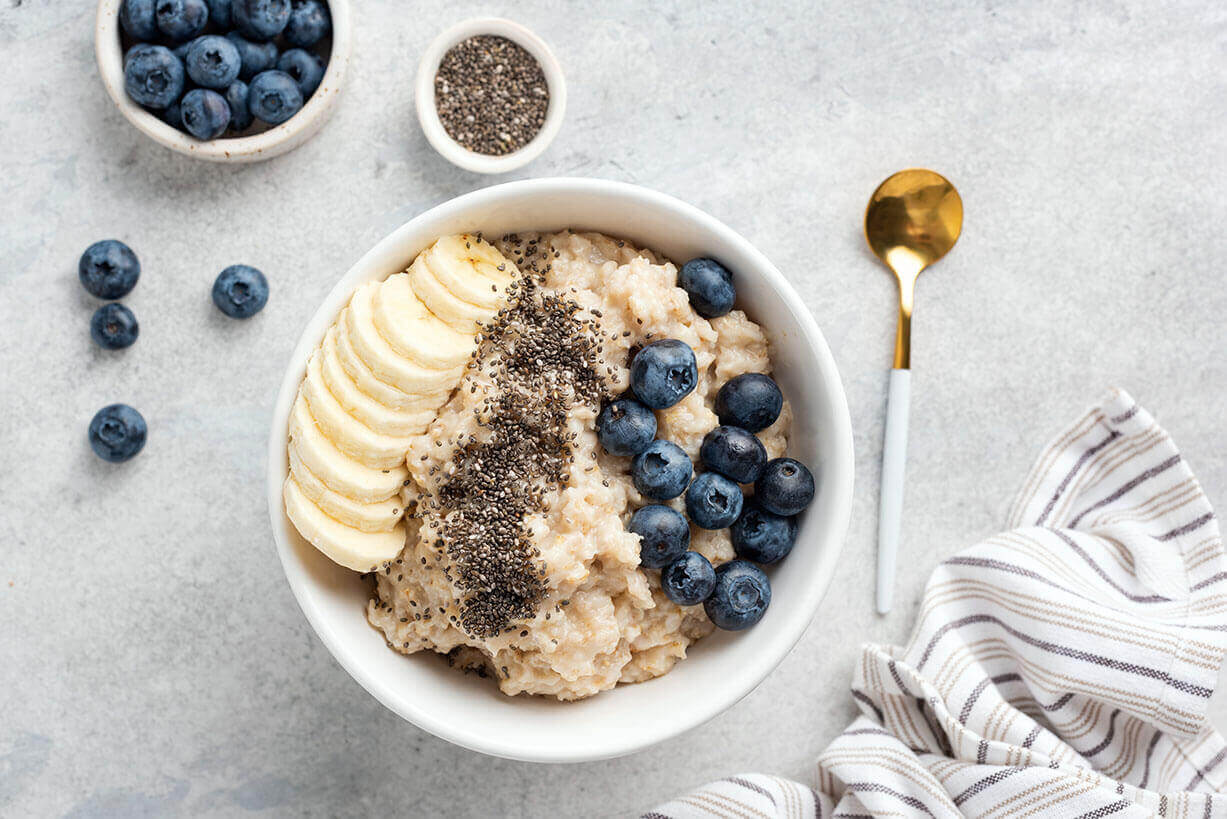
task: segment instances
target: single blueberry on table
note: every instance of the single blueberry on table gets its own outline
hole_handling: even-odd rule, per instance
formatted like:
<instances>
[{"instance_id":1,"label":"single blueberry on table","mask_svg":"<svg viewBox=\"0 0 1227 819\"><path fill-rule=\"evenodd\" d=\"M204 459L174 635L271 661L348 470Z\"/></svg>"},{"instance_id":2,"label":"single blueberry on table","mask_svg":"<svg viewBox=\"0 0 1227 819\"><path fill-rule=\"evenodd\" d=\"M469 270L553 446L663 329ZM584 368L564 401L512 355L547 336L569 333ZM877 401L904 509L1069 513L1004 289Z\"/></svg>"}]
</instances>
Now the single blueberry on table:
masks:
<instances>
[{"instance_id":1,"label":"single blueberry on table","mask_svg":"<svg viewBox=\"0 0 1227 819\"><path fill-rule=\"evenodd\" d=\"M712 593L704 605L707 616L719 628L732 631L745 629L757 623L764 615L771 601L771 589L769 579L761 569L745 560L736 559L721 565L715 570L716 583Z\"/></svg>"},{"instance_id":2,"label":"single blueberry on table","mask_svg":"<svg viewBox=\"0 0 1227 819\"><path fill-rule=\"evenodd\" d=\"M697 365L694 353L688 345L677 339L664 339L648 344L635 355L630 368L631 389L641 402L654 409L663 409L673 406L694 390L698 379Z\"/></svg>"},{"instance_id":3,"label":"single blueberry on table","mask_svg":"<svg viewBox=\"0 0 1227 819\"><path fill-rule=\"evenodd\" d=\"M232 5L231 0L206 0L209 12L209 18L216 28L223 31L228 30L233 27L232 14Z\"/></svg>"},{"instance_id":4,"label":"single blueberry on table","mask_svg":"<svg viewBox=\"0 0 1227 819\"><path fill-rule=\"evenodd\" d=\"M180 104L182 121L185 130L195 138L204 141L213 139L223 134L230 122L230 109L224 97L215 91L208 89L195 89L185 94Z\"/></svg>"},{"instance_id":5,"label":"single blueberry on table","mask_svg":"<svg viewBox=\"0 0 1227 819\"><path fill-rule=\"evenodd\" d=\"M186 71L191 80L201 87L216 90L224 90L238 78L241 62L238 50L232 42L224 37L216 35L206 35L193 40L187 52L185 60Z\"/></svg>"},{"instance_id":6,"label":"single blueberry on table","mask_svg":"<svg viewBox=\"0 0 1227 819\"><path fill-rule=\"evenodd\" d=\"M741 427L752 432L757 432L769 426L777 420L784 404L782 394L772 378L760 373L746 373L733 378L720 387L715 402L715 411L722 424Z\"/></svg>"},{"instance_id":7,"label":"single blueberry on table","mask_svg":"<svg viewBox=\"0 0 1227 819\"><path fill-rule=\"evenodd\" d=\"M761 564L773 564L787 556L794 546L797 532L796 518L777 515L762 508L757 501L752 498L746 501L741 517L731 526L731 539L737 556Z\"/></svg>"},{"instance_id":8,"label":"single blueberry on table","mask_svg":"<svg viewBox=\"0 0 1227 819\"><path fill-rule=\"evenodd\" d=\"M127 95L139 105L156 110L165 109L181 96L185 83L185 71L182 63L167 47L142 43L134 46L126 53L124 63L124 82Z\"/></svg>"},{"instance_id":9,"label":"single blueberry on table","mask_svg":"<svg viewBox=\"0 0 1227 819\"><path fill-rule=\"evenodd\" d=\"M239 78L245 82L249 82L256 75L266 70L273 68L277 61L278 51L276 44L271 42L260 42L249 40L237 32L231 31L225 35L238 50L241 62Z\"/></svg>"},{"instance_id":10,"label":"single blueberry on table","mask_svg":"<svg viewBox=\"0 0 1227 819\"><path fill-rule=\"evenodd\" d=\"M135 342L139 334L139 327L135 316L129 308L119 303L109 303L98 308L91 318L90 327L91 337L96 344L104 349L113 350L126 348Z\"/></svg>"},{"instance_id":11,"label":"single blueberry on table","mask_svg":"<svg viewBox=\"0 0 1227 819\"><path fill-rule=\"evenodd\" d=\"M663 569L661 575L662 590L669 599L677 604L686 606L697 605L705 601L713 592L716 582L716 573L710 562L702 555L696 552L688 551Z\"/></svg>"},{"instance_id":12,"label":"single blueberry on table","mask_svg":"<svg viewBox=\"0 0 1227 819\"><path fill-rule=\"evenodd\" d=\"M658 440L653 442L631 461L631 475L634 486L643 496L656 500L666 500L679 496L685 489L690 480L693 470L690 459L682 449L672 442Z\"/></svg>"},{"instance_id":13,"label":"single blueberry on table","mask_svg":"<svg viewBox=\"0 0 1227 819\"><path fill-rule=\"evenodd\" d=\"M290 75L295 81L304 100L310 97L313 92L317 89L323 77L325 68L321 58L300 48L295 48L283 52L277 61L277 69Z\"/></svg>"},{"instance_id":14,"label":"single blueberry on table","mask_svg":"<svg viewBox=\"0 0 1227 819\"><path fill-rule=\"evenodd\" d=\"M131 292L138 280L140 273L140 263L133 251L125 243L112 239L97 241L88 247L80 258L78 268L79 279L84 288L92 295L98 298L110 300L121 298Z\"/></svg>"},{"instance_id":15,"label":"single blueberry on table","mask_svg":"<svg viewBox=\"0 0 1227 819\"><path fill-rule=\"evenodd\" d=\"M753 433L739 427L723 425L714 429L704 437L700 450L700 457L707 468L741 484L752 483L758 479L768 459L765 447Z\"/></svg>"},{"instance_id":16,"label":"single blueberry on table","mask_svg":"<svg viewBox=\"0 0 1227 819\"><path fill-rule=\"evenodd\" d=\"M179 43L193 38L205 31L209 18L209 10L204 0L157 0L155 7L155 18L157 27L161 33L174 42Z\"/></svg>"},{"instance_id":17,"label":"single blueberry on table","mask_svg":"<svg viewBox=\"0 0 1227 819\"><path fill-rule=\"evenodd\" d=\"M621 456L629 456L638 454L648 447L656 433L657 423L654 413L644 405L631 399L619 399L606 404L598 416L596 423L597 436L603 448L610 454Z\"/></svg>"},{"instance_id":18,"label":"single blueberry on table","mask_svg":"<svg viewBox=\"0 0 1227 819\"><path fill-rule=\"evenodd\" d=\"M95 414L89 426L88 435L91 447L98 456L104 460L116 463L126 461L140 452L146 442L147 428L145 420L137 410L125 404L113 404L104 407Z\"/></svg>"},{"instance_id":19,"label":"single blueberry on table","mask_svg":"<svg viewBox=\"0 0 1227 819\"><path fill-rule=\"evenodd\" d=\"M246 37L256 40L271 40L282 32L288 23L291 10L290 0L232 0L232 14L235 28Z\"/></svg>"},{"instance_id":20,"label":"single blueberry on table","mask_svg":"<svg viewBox=\"0 0 1227 819\"><path fill-rule=\"evenodd\" d=\"M697 258L684 263L678 275L678 285L687 292L692 308L701 316L709 319L725 315L733 308L736 295L731 273L723 266L711 258Z\"/></svg>"},{"instance_id":21,"label":"single blueberry on table","mask_svg":"<svg viewBox=\"0 0 1227 819\"><path fill-rule=\"evenodd\" d=\"M815 494L815 482L809 469L795 459L785 457L769 461L755 484L755 497L762 508L777 515L786 516L796 515L805 509L813 499Z\"/></svg>"},{"instance_id":22,"label":"single blueberry on table","mask_svg":"<svg viewBox=\"0 0 1227 819\"><path fill-rule=\"evenodd\" d=\"M697 476L686 491L685 500L686 509L691 521L701 528L712 530L726 528L735 522L741 513L743 505L743 493L737 484L721 475L713 472L706 472Z\"/></svg>"},{"instance_id":23,"label":"single blueberry on table","mask_svg":"<svg viewBox=\"0 0 1227 819\"><path fill-rule=\"evenodd\" d=\"M277 70L269 70L256 75L251 81L249 87L249 106L253 116L265 122L275 125L286 121L301 109L303 102L302 95L294 79L284 72Z\"/></svg>"},{"instance_id":24,"label":"single blueberry on table","mask_svg":"<svg viewBox=\"0 0 1227 819\"><path fill-rule=\"evenodd\" d=\"M232 131L239 132L245 130L252 125L253 119L249 106L249 89L247 84L240 80L236 80L225 90L224 97L230 109L231 117L229 126Z\"/></svg>"},{"instance_id":25,"label":"single blueberry on table","mask_svg":"<svg viewBox=\"0 0 1227 819\"><path fill-rule=\"evenodd\" d=\"M269 291L267 280L259 270L251 266L239 264L226 267L216 279L212 289L212 298L216 306L226 315L238 319L248 318L261 310L268 301Z\"/></svg>"},{"instance_id":26,"label":"single blueberry on table","mask_svg":"<svg viewBox=\"0 0 1227 819\"><path fill-rule=\"evenodd\" d=\"M331 31L331 21L327 5L319 0L293 0L290 15L283 33L283 38L289 45L297 47L308 47L316 44Z\"/></svg>"},{"instance_id":27,"label":"single blueberry on table","mask_svg":"<svg viewBox=\"0 0 1227 819\"><path fill-rule=\"evenodd\" d=\"M158 31L155 16L155 0L123 0L119 13L119 22L124 31L134 40L145 42L155 39L158 35Z\"/></svg>"},{"instance_id":28,"label":"single blueberry on table","mask_svg":"<svg viewBox=\"0 0 1227 819\"><path fill-rule=\"evenodd\" d=\"M690 538L689 525L680 513L664 505L653 504L640 508L633 514L628 527L629 531L640 536L640 565L646 568L664 568L686 552Z\"/></svg>"}]
</instances>

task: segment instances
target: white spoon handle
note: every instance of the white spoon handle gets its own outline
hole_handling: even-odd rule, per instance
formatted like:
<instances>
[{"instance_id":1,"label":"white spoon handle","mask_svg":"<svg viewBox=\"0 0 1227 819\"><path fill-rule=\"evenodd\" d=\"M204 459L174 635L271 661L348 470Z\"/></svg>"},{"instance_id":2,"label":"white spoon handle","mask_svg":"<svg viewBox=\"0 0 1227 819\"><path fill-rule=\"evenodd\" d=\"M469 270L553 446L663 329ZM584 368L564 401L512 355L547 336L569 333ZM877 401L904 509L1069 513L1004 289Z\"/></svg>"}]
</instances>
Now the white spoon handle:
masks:
<instances>
[{"instance_id":1,"label":"white spoon handle","mask_svg":"<svg viewBox=\"0 0 1227 819\"><path fill-rule=\"evenodd\" d=\"M893 601L893 587L896 571L896 562L900 532L907 444L910 395L910 369L892 369L890 376L881 477L879 522L879 541L876 602L878 614L889 614Z\"/></svg>"}]
</instances>

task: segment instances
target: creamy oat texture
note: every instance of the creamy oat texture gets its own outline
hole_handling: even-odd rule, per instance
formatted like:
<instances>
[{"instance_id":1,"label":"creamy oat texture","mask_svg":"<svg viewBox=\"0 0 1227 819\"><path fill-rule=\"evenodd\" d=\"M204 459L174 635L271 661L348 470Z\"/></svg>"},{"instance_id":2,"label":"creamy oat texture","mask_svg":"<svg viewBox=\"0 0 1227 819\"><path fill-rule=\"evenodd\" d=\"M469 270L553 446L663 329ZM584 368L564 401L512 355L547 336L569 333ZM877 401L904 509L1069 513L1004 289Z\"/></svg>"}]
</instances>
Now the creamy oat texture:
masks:
<instances>
[{"instance_id":1,"label":"creamy oat texture","mask_svg":"<svg viewBox=\"0 0 1227 819\"><path fill-rule=\"evenodd\" d=\"M575 463L568 486L546 496L547 511L529 516L526 522L546 570L546 595L534 618L490 639L475 638L458 628L457 592L436 563L437 552L418 519L407 518L407 545L399 558L378 574L367 617L394 649L406 653L428 650L449 654L457 665L485 670L506 694L530 693L570 700L590 696L624 682L640 682L669 672L690 644L714 630L701 606L680 607L666 598L660 588L658 571L638 568L638 538L625 530L631 512L649 502L635 490L629 476L630 458L607 455L596 440L594 411L583 405L570 408L569 429L576 433ZM739 310L709 321L696 314L677 283L676 267L650 253L603 235L567 233L518 235L521 242L536 239L551 257L543 288L565 294L584 307L599 311L611 394L619 394L629 388L628 351L651 340L676 337L694 348L699 371L698 388L678 404L658 413L658 437L677 442L696 463L703 435L719 424L712 408L716 392L725 381L743 372L771 372L770 350L762 330ZM482 394L482 374L472 371L424 434L412 437L407 459L410 479L404 493L406 506L436 486L453 453L438 442L478 433L474 410ZM691 528L691 547L718 565L734 557L729 532ZM771 459L784 455L792 413L786 401L780 420L759 434ZM506 240L498 245L511 260L517 257ZM684 512L681 497L669 504Z\"/></svg>"}]
</instances>

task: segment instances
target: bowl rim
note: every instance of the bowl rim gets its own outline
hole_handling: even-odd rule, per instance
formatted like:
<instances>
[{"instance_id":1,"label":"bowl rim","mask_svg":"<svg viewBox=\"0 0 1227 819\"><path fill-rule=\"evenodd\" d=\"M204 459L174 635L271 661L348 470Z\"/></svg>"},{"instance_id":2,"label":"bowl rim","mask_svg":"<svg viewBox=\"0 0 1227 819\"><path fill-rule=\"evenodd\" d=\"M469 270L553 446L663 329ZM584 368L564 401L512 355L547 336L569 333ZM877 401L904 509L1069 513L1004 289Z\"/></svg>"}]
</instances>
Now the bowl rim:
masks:
<instances>
[{"instance_id":1,"label":"bowl rim","mask_svg":"<svg viewBox=\"0 0 1227 819\"><path fill-rule=\"evenodd\" d=\"M462 169L481 174L500 174L516 170L540 156L556 137L564 118L567 98L565 77L560 64L547 43L530 29L509 19L498 17L475 17L460 22L444 30L426 48L420 60L415 80L415 106L419 124L430 145L444 158ZM466 149L449 136L438 116L435 104L434 76L443 57L453 46L471 37L485 34L500 36L517 43L530 53L541 65L550 94L545 123L529 143L512 153L500 156L487 156Z\"/></svg>"},{"instance_id":2,"label":"bowl rim","mask_svg":"<svg viewBox=\"0 0 1227 819\"><path fill-rule=\"evenodd\" d=\"M527 750L500 736L458 729L368 671L356 651L351 651L305 590L312 578L294 554L281 501L289 410L298 389L307 357L320 339L306 337L321 320L322 313L335 318L338 303L354 289L354 281L390 248L398 245L426 222L462 215L467 209L518 195L581 194L611 194L673 210L707 231L718 232L754 261L754 265L786 301L797 305L798 328L813 356L834 423L835 448L824 461L824 480L831 478L834 514L825 525L832 541L831 565L837 564L850 521L855 468L852 429L844 388L835 361L814 318L783 274L743 236L700 209L670 195L628 183L589 178L559 177L512 181L470 192L425 210L383 237L344 273L308 319L289 360L275 401L266 456L266 495L275 545L285 577L303 614L333 657L362 687L389 710L432 735L473 751L516 760L549 763L585 762L623 756L678 736L706 723L753 691L784 660L808 628L832 580L810 586L794 607L805 614L788 620L785 628L770 633L760 668L740 679L740 688L724 688L682 722L662 724L660 729L610 741L581 750Z\"/></svg>"},{"instance_id":3,"label":"bowl rim","mask_svg":"<svg viewBox=\"0 0 1227 819\"><path fill-rule=\"evenodd\" d=\"M159 144L181 154L203 160L224 163L243 163L267 160L292 150L309 140L329 118L343 88L352 49L352 27L349 0L326 0L332 21L332 43L328 63L320 85L297 113L287 121L260 133L248 136L200 141L174 128L130 99L124 90L123 54L120 37L119 11L123 0L99 0L95 28L95 53L100 76L108 94L121 113L137 130Z\"/></svg>"}]
</instances>

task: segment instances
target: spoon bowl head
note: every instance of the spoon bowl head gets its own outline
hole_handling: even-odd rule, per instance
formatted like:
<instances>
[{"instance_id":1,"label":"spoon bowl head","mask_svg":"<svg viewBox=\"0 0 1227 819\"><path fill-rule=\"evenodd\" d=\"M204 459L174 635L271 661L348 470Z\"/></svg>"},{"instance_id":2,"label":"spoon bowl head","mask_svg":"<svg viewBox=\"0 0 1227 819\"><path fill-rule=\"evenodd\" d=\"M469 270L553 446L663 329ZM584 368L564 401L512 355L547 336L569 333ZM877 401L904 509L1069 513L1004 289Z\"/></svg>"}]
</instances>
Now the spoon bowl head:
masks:
<instances>
[{"instance_id":1,"label":"spoon bowl head","mask_svg":"<svg viewBox=\"0 0 1227 819\"><path fill-rule=\"evenodd\" d=\"M961 232L963 210L961 198L952 184L938 173L923 169L908 169L889 176L872 194L865 214L865 234L870 248L901 279L914 277L946 254L956 243Z\"/></svg>"}]
</instances>

